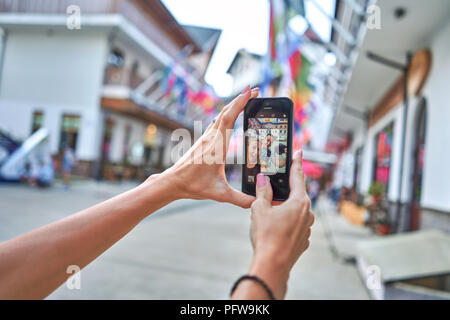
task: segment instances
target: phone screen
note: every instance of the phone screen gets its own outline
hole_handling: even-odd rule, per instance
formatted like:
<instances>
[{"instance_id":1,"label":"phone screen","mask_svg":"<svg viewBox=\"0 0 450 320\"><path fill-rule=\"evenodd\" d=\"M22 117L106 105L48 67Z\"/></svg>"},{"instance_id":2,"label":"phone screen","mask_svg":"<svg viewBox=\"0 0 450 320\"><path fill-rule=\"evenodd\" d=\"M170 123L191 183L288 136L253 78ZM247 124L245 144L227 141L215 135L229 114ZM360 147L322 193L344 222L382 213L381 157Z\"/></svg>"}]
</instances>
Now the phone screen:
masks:
<instances>
[{"instance_id":1,"label":"phone screen","mask_svg":"<svg viewBox=\"0 0 450 320\"><path fill-rule=\"evenodd\" d=\"M292 145L292 102L286 98L264 98L250 100L245 109L244 116L244 153L245 163L243 167L243 176L242 186L243 192L254 195L256 183L256 174L262 173L270 178L274 194L273 200L286 200L289 194L289 172L291 159Z\"/></svg>"}]
</instances>

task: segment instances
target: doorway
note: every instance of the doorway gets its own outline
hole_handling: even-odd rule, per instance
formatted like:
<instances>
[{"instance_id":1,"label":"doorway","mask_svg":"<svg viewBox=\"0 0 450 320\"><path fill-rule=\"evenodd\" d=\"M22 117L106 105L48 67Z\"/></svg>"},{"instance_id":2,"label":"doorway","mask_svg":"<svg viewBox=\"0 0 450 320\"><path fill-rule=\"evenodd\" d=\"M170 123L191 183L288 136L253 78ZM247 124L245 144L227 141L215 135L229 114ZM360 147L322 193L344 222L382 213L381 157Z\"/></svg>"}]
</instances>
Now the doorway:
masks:
<instances>
[{"instance_id":1,"label":"doorway","mask_svg":"<svg viewBox=\"0 0 450 320\"><path fill-rule=\"evenodd\" d=\"M64 114L63 116L61 129L60 140L60 144L59 148L60 152L63 152L65 147L69 147L73 150L76 150L78 135L80 124L80 116L76 115L72 115Z\"/></svg>"},{"instance_id":2,"label":"doorway","mask_svg":"<svg viewBox=\"0 0 450 320\"><path fill-rule=\"evenodd\" d=\"M411 193L412 191L410 207L410 223L409 228L411 231L418 230L420 226L420 216L421 206L420 206L422 191L422 186L424 162L425 148L427 113L427 101L423 97L419 104L418 109L414 132L416 133L414 143L413 159Z\"/></svg>"}]
</instances>

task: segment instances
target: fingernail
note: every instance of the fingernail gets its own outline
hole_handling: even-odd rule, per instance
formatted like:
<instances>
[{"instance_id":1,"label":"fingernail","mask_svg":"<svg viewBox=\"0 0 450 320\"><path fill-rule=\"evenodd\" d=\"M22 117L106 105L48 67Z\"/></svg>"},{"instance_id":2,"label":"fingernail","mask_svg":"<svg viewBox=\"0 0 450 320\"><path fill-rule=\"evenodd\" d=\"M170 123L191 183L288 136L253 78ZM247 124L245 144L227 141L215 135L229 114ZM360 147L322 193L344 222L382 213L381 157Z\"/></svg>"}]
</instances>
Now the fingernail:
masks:
<instances>
[{"instance_id":1,"label":"fingernail","mask_svg":"<svg viewBox=\"0 0 450 320\"><path fill-rule=\"evenodd\" d=\"M302 150L297 150L294 155L294 159L296 160L300 160L302 157Z\"/></svg>"},{"instance_id":2,"label":"fingernail","mask_svg":"<svg viewBox=\"0 0 450 320\"><path fill-rule=\"evenodd\" d=\"M264 175L265 174L259 173L257 176L257 187L262 187L266 185L267 181Z\"/></svg>"},{"instance_id":3,"label":"fingernail","mask_svg":"<svg viewBox=\"0 0 450 320\"><path fill-rule=\"evenodd\" d=\"M241 95L245 94L246 93L250 90L250 85L248 85L248 87L247 85L243 91L242 91Z\"/></svg>"}]
</instances>

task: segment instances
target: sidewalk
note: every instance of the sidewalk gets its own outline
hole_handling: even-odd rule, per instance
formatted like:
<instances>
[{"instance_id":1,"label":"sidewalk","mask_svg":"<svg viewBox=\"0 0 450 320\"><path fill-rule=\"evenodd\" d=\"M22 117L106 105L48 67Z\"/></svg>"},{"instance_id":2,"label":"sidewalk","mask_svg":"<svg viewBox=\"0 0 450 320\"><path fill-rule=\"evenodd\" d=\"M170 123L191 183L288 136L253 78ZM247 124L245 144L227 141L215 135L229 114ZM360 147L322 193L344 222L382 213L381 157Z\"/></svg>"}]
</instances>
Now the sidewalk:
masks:
<instances>
[{"instance_id":1,"label":"sidewalk","mask_svg":"<svg viewBox=\"0 0 450 320\"><path fill-rule=\"evenodd\" d=\"M372 233L368 228L363 227L352 224L338 213L336 207L328 197L320 197L316 212L321 218L330 247L335 257L343 261L343 262L354 263L357 253L357 245L359 241L376 238L377 236Z\"/></svg>"}]
</instances>

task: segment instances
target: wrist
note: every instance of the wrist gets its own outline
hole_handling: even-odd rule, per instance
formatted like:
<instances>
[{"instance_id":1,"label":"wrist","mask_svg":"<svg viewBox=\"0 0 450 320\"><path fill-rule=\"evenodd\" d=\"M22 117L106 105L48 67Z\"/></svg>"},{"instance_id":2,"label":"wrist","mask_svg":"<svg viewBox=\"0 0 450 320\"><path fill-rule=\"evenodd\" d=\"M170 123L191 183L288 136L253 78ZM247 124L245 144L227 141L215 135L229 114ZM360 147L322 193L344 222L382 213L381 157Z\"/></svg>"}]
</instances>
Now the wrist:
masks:
<instances>
[{"instance_id":1,"label":"wrist","mask_svg":"<svg viewBox=\"0 0 450 320\"><path fill-rule=\"evenodd\" d=\"M250 266L248 274L257 276L265 282L270 288L277 299L284 299L287 289L287 284L289 277L290 269L286 267L286 263L281 263L275 258L255 256Z\"/></svg>"},{"instance_id":2,"label":"wrist","mask_svg":"<svg viewBox=\"0 0 450 320\"><path fill-rule=\"evenodd\" d=\"M167 204L174 201L181 199L181 193L178 188L176 180L172 173L167 170L162 173L151 175L143 184L144 188L148 188L149 190L156 191L160 197L160 199Z\"/></svg>"}]
</instances>

